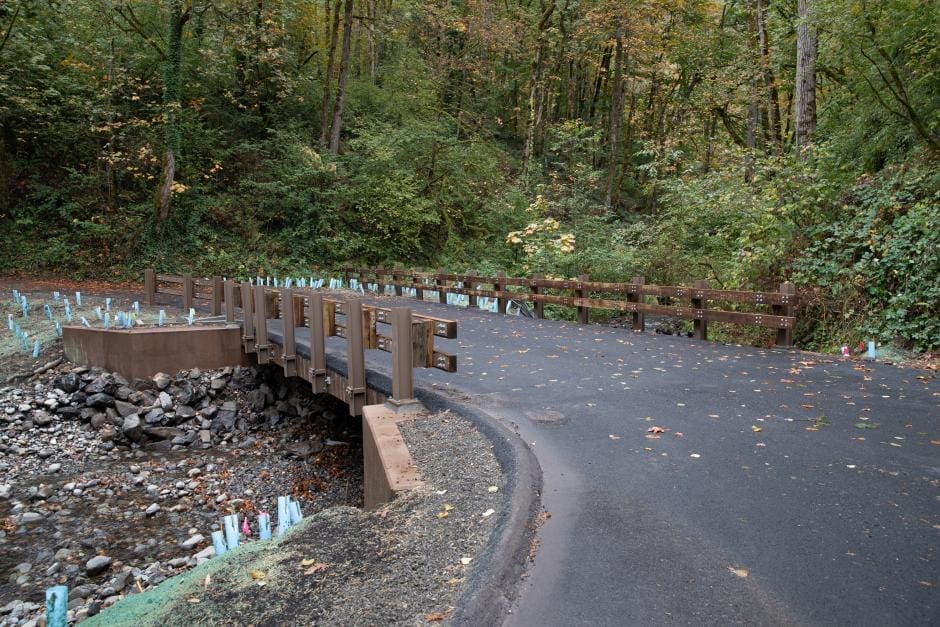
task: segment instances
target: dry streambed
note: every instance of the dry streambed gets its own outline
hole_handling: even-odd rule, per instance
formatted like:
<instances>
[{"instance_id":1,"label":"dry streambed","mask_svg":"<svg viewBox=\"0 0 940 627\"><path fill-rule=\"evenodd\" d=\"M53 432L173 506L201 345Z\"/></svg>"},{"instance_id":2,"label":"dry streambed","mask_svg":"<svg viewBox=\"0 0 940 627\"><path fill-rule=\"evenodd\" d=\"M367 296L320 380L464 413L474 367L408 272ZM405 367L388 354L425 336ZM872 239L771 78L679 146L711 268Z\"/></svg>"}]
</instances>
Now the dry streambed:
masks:
<instances>
[{"instance_id":1,"label":"dry streambed","mask_svg":"<svg viewBox=\"0 0 940 627\"><path fill-rule=\"evenodd\" d=\"M106 372L66 366L14 387L0 388L0 625L32 625L40 618L44 588L61 583L70 587L70 617L76 621L91 616L125 596L151 588L170 576L189 570L211 556L210 532L218 528L222 514L275 511L276 496L292 494L307 514L339 504L358 505L361 501L361 445L358 424L328 397L314 397L294 382L284 380L275 369L228 369L209 372L191 371L132 383Z\"/></svg>"}]
</instances>

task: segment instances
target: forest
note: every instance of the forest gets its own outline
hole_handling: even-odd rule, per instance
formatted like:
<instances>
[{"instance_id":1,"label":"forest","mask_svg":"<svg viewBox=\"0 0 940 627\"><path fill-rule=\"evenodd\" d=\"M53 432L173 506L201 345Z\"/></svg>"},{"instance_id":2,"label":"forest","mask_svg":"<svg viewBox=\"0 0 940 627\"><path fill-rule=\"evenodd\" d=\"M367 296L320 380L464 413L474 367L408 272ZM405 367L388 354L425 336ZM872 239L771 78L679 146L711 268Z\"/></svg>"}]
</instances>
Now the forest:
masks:
<instances>
[{"instance_id":1,"label":"forest","mask_svg":"<svg viewBox=\"0 0 940 627\"><path fill-rule=\"evenodd\" d=\"M585 272L597 280L622 281L641 274L651 283L677 285L703 279L720 288L771 289L792 280L803 297L797 344L822 351L872 338L916 353L940 350L940 3L927 0L0 0L0 272L138 281L143 268L234 276L281 273L358 263L571 277Z\"/></svg>"}]
</instances>

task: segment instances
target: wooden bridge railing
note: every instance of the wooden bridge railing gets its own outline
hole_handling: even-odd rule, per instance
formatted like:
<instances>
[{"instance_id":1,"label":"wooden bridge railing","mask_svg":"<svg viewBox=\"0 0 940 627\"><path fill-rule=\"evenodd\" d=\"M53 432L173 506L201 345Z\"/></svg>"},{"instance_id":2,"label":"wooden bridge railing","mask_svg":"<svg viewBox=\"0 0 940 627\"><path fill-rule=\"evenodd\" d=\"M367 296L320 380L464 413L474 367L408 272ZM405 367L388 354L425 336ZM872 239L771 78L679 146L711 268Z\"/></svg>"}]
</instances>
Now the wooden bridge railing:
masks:
<instances>
[{"instance_id":1,"label":"wooden bridge railing","mask_svg":"<svg viewBox=\"0 0 940 627\"><path fill-rule=\"evenodd\" d=\"M576 307L578 322L587 324L591 308L628 312L632 314L633 330L643 330L645 314L693 320L694 338L707 339L708 321L765 327L777 330L777 345L792 346L792 330L796 321L794 313L799 302L793 283L783 283L777 292L712 289L706 281L698 281L691 287L650 285L640 276L623 283L590 281L588 275L582 275L576 280L545 279L541 274L528 278L507 277L503 272L489 278L472 273L463 274L419 272L401 269L379 268L348 268L344 270L346 279L355 278L362 282L394 287L396 294L402 295L404 288L413 288L418 299L423 299L425 291L437 292L440 303L447 303L447 294L467 295L470 307L476 307L478 297L496 299L498 312L505 313L510 300L534 303L535 317L543 318L545 304L551 304ZM747 304L766 311L746 312L722 309L716 303ZM657 299L655 303L645 302L646 297Z\"/></svg>"},{"instance_id":2,"label":"wooden bridge railing","mask_svg":"<svg viewBox=\"0 0 940 627\"><path fill-rule=\"evenodd\" d=\"M245 353L254 354L259 364L274 363L282 367L286 376L297 376L309 381L315 393L330 393L348 403L350 415L360 415L371 394L373 402L378 396L366 387L365 350L374 349L392 353L392 396L385 401L397 408L414 404L412 368L433 368L449 372L457 372L457 356L439 349L435 344L435 338L457 338L457 325L455 321L413 313L409 308L390 308L364 304L357 298L331 298L316 290L275 288L214 278L204 280L155 274L148 270L144 277L147 301L152 304L157 293L182 297L186 307L186 297L213 301L213 311L217 302L228 323L242 322L242 346ZM347 372L343 375L327 368L325 343L328 336L345 339L347 351ZM309 329L306 357L298 353L296 332L300 327ZM269 335L267 321L272 319L282 320L281 341L276 343Z\"/></svg>"}]
</instances>

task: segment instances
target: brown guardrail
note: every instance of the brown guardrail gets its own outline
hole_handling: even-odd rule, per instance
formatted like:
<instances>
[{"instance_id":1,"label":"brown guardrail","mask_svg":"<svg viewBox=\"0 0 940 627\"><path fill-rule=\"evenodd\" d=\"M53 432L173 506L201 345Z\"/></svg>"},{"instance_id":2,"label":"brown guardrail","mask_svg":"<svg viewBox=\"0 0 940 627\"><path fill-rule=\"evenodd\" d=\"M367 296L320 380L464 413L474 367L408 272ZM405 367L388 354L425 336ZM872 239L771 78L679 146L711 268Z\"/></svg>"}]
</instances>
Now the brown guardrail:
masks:
<instances>
[{"instance_id":1,"label":"brown guardrail","mask_svg":"<svg viewBox=\"0 0 940 627\"><path fill-rule=\"evenodd\" d=\"M211 300L229 323L236 323L241 312L243 352L254 354L259 364L274 363L281 365L286 376L298 376L310 382L315 393L329 393L347 402L351 415L360 415L369 395L365 382L365 350L375 349L392 353L392 395L385 401L395 406L414 404L412 368L433 368L449 372L457 371L457 356L439 349L435 344L435 338L457 338L457 321L412 313L411 308L391 308L365 304L358 298L330 298L312 289L272 288L213 277L209 279L194 279L190 276L157 275L150 269L144 273L147 303L153 304L157 293L182 297L185 308L191 306L193 299ZM327 371L325 341L328 336L345 339L347 348L347 373L343 375ZM309 328L309 358L297 353L296 328ZM270 340L266 322L270 319L282 319L283 338L280 344ZM388 326L391 332L381 332Z\"/></svg>"},{"instance_id":2,"label":"brown guardrail","mask_svg":"<svg viewBox=\"0 0 940 627\"><path fill-rule=\"evenodd\" d=\"M414 288L418 298L423 299L423 291L438 291L439 302L447 303L446 294L468 295L470 307L476 307L478 297L497 299L498 311L505 313L510 299L534 303L535 316L543 319L545 303L577 308L577 318L580 323L588 323L590 308L631 312L633 330L643 330L645 314L692 320L695 338L707 339L708 321L777 329L777 345L792 346L792 330L796 321L795 312L799 302L795 286L788 282L782 283L777 292L717 289L710 288L707 281L696 281L692 287L651 285L646 283L644 277L635 277L629 282L591 282L586 274L575 280L546 279L541 274L528 278L508 277L502 272L493 277L480 276L471 272L464 274L420 272L395 268L379 268L345 268L345 279L356 278L361 282L394 287L396 294L401 295L403 288ZM750 305L769 311L746 312L723 309L714 305L721 302ZM645 302L645 298L656 298L659 302ZM592 293L600 293L606 297L592 297ZM624 298L610 298L622 294Z\"/></svg>"}]
</instances>

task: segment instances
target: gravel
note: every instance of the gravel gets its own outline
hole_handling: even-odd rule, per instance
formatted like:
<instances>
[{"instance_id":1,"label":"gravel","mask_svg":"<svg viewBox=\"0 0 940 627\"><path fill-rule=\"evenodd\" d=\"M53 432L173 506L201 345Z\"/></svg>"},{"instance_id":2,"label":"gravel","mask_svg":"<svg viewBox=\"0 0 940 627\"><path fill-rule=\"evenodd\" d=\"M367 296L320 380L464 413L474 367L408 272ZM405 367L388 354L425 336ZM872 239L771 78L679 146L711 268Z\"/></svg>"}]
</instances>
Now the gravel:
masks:
<instances>
[{"instance_id":1,"label":"gravel","mask_svg":"<svg viewBox=\"0 0 940 627\"><path fill-rule=\"evenodd\" d=\"M251 542L174 580L173 584L131 597L92 620L90 625L136 624L147 625L238 624L248 621L254 624L383 625L414 625L449 617L470 573L479 565L474 559L494 531L496 513L508 508L501 471L490 444L468 421L447 412L401 423L402 432L425 484L378 510L369 512L339 505L313 514L284 536L269 542Z\"/></svg>"}]
</instances>

